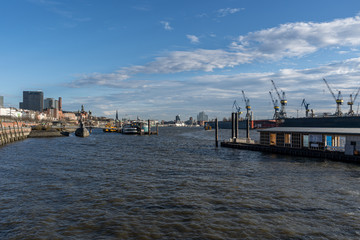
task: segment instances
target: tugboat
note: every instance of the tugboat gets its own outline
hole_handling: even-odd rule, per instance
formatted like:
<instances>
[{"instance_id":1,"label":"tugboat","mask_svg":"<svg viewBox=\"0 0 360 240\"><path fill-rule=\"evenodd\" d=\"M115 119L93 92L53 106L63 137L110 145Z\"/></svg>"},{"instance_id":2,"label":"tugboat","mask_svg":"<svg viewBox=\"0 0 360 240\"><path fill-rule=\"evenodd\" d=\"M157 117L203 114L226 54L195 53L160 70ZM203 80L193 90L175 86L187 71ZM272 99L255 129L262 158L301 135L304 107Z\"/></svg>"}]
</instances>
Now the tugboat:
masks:
<instances>
[{"instance_id":1,"label":"tugboat","mask_svg":"<svg viewBox=\"0 0 360 240\"><path fill-rule=\"evenodd\" d=\"M207 122L204 127L205 130L207 131L212 130L212 128Z\"/></svg>"},{"instance_id":2,"label":"tugboat","mask_svg":"<svg viewBox=\"0 0 360 240\"><path fill-rule=\"evenodd\" d=\"M118 131L117 127L113 126L109 123L105 125L105 128L103 128L103 132L117 132Z\"/></svg>"},{"instance_id":3,"label":"tugboat","mask_svg":"<svg viewBox=\"0 0 360 240\"><path fill-rule=\"evenodd\" d=\"M76 129L75 134L75 136L80 137L88 137L90 134L88 130L83 126L82 120L80 120L80 127Z\"/></svg>"}]
</instances>

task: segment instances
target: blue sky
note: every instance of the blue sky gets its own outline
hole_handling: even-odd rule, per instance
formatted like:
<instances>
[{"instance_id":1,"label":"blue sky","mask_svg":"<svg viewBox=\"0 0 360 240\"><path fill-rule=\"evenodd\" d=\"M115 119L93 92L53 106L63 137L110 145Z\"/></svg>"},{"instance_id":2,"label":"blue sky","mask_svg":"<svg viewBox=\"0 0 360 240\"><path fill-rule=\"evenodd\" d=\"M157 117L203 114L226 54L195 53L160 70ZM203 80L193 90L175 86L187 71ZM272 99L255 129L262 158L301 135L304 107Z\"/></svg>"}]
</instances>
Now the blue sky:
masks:
<instances>
[{"instance_id":1,"label":"blue sky","mask_svg":"<svg viewBox=\"0 0 360 240\"><path fill-rule=\"evenodd\" d=\"M333 1L329 0L303 1L273 0L223 0L219 1L203 0L160 0L137 1L113 0L13 0L0 2L0 68L1 94L5 97L5 105L17 107L22 98L22 90L43 90L45 97L62 97L64 110L78 110L82 103L96 115L114 117L117 109L121 117L135 117L172 120L178 113L184 121L191 116L195 118L199 111L205 111L211 118L229 116L235 99L245 109L240 91L244 90L251 103L255 118L272 118L273 110L269 92L272 88L270 79L274 80L278 88L286 92L288 102L287 111L290 116L304 116L304 110L301 106L302 98L306 99L315 113L335 112L335 102L321 78L326 78L335 93L341 91L345 102L360 86L360 1L354 0ZM347 112L349 107L345 104L342 111Z\"/></svg>"}]
</instances>

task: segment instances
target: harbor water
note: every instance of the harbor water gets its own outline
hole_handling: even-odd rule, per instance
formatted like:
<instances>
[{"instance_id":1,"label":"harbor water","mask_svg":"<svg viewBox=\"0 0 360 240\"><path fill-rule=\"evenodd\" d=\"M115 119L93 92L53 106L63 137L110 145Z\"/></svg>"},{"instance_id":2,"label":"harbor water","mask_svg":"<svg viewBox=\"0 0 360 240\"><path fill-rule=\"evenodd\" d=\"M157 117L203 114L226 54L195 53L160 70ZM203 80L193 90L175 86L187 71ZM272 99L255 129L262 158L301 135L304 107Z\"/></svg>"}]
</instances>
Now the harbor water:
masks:
<instances>
[{"instance_id":1,"label":"harbor water","mask_svg":"<svg viewBox=\"0 0 360 240\"><path fill-rule=\"evenodd\" d=\"M237 149L215 148L213 131L205 131L201 128L170 128L160 128L159 136L132 136L115 133L105 133L96 129L89 138L68 137L56 138L28 139L0 147L0 239L360 239L360 164L351 164L319 159L285 156ZM220 139L230 137L230 130L221 130ZM251 132L254 138L258 137L256 132Z\"/></svg>"}]
</instances>

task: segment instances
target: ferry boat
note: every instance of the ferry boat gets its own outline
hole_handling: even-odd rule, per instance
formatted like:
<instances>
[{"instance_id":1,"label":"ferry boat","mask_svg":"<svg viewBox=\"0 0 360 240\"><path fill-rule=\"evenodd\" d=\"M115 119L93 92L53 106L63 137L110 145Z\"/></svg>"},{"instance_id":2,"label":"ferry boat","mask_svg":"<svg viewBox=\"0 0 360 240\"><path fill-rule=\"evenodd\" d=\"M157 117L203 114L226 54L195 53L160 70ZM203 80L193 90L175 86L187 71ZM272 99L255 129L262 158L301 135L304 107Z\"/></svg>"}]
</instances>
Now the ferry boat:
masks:
<instances>
[{"instance_id":1,"label":"ferry boat","mask_svg":"<svg viewBox=\"0 0 360 240\"><path fill-rule=\"evenodd\" d=\"M137 134L139 133L138 128L136 125L132 124L127 124L123 126L122 131L123 134Z\"/></svg>"}]
</instances>

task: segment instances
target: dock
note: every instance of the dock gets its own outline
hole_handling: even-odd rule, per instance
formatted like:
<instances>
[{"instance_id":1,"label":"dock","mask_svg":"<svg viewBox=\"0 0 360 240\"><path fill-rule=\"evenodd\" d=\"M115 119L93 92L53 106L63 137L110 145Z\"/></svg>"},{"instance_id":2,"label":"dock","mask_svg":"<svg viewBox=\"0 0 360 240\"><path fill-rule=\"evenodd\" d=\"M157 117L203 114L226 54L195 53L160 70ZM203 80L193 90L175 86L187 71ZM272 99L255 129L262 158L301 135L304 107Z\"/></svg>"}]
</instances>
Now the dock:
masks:
<instances>
[{"instance_id":1,"label":"dock","mask_svg":"<svg viewBox=\"0 0 360 240\"><path fill-rule=\"evenodd\" d=\"M239 149L264 152L294 156L306 157L315 158L323 158L338 161L353 163L360 163L360 156L354 155L347 155L343 152L331 151L317 150L311 149L297 149L288 147L268 146L255 143L241 143L225 142L221 142L221 147L223 147Z\"/></svg>"},{"instance_id":2,"label":"dock","mask_svg":"<svg viewBox=\"0 0 360 240\"><path fill-rule=\"evenodd\" d=\"M17 122L4 122L0 121L0 146L6 145L6 144L17 141L22 140L27 138L31 131L31 127L23 127L21 123Z\"/></svg>"},{"instance_id":3,"label":"dock","mask_svg":"<svg viewBox=\"0 0 360 240\"><path fill-rule=\"evenodd\" d=\"M299 127L277 127L258 130L260 137L259 141L251 140L249 134L249 120L247 126L246 138L238 138L238 120L235 112L232 115L232 133L231 138L225 141L221 142L221 147L225 147L239 149L266 152L296 156L322 158L346 162L353 162L360 163L360 128L345 128ZM215 140L215 144L217 147L217 134L216 132ZM216 131L217 133L217 119L216 121Z\"/></svg>"}]
</instances>

